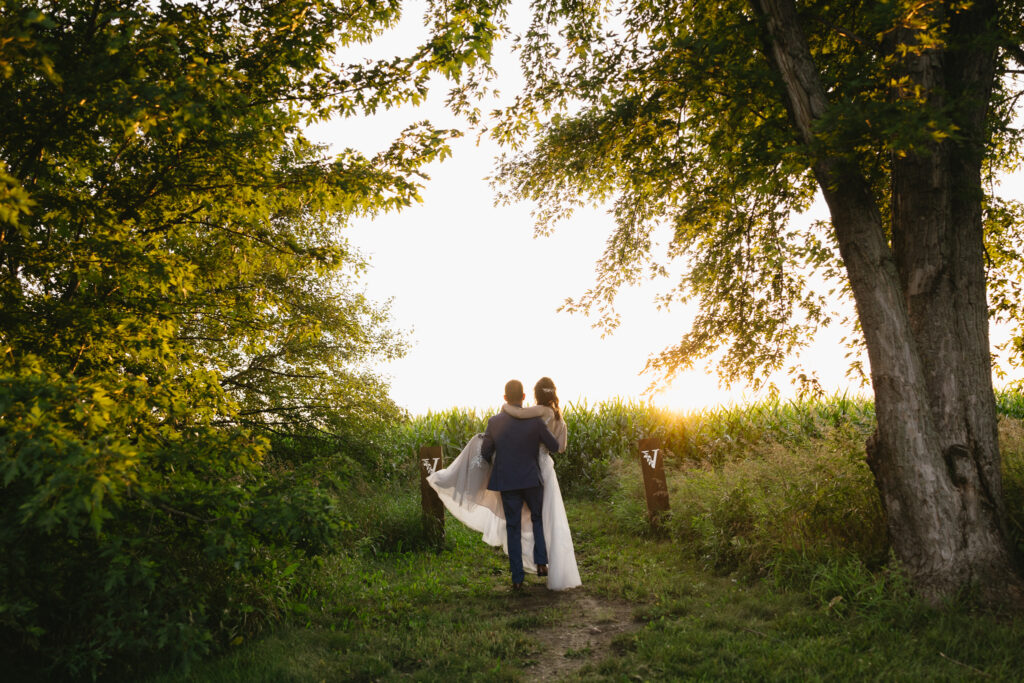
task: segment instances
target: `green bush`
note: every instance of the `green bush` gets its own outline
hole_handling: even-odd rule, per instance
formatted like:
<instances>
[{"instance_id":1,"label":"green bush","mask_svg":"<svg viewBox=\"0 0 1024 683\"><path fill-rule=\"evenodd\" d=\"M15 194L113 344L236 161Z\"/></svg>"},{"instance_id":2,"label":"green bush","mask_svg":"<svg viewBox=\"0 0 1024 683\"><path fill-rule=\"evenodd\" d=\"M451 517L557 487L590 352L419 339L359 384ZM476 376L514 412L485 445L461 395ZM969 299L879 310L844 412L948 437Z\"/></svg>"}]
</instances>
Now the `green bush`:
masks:
<instances>
[{"instance_id":1,"label":"green bush","mask_svg":"<svg viewBox=\"0 0 1024 683\"><path fill-rule=\"evenodd\" d=\"M324 466L271 473L262 465L267 443L240 430L221 427L194 417L202 413L185 404L172 414L177 428L167 431L149 419L148 403L112 400L97 384L64 380L36 369L0 377L0 444L2 452L3 493L0 510L0 655L10 670L25 678L126 677L155 665L186 666L219 645L250 636L291 608L295 570L307 557L337 548L346 526L336 502L339 483L323 475Z\"/></svg>"},{"instance_id":2,"label":"green bush","mask_svg":"<svg viewBox=\"0 0 1024 683\"><path fill-rule=\"evenodd\" d=\"M741 571L759 574L768 573L779 558L802 557L813 563L851 554L876 567L886 558L888 544L882 509L866 463L850 451L816 447L797 450L784 449L776 444L745 460L733 460L720 468L691 471L671 478L670 493L674 508L665 523L666 530L709 567L721 571Z\"/></svg>"}]
</instances>

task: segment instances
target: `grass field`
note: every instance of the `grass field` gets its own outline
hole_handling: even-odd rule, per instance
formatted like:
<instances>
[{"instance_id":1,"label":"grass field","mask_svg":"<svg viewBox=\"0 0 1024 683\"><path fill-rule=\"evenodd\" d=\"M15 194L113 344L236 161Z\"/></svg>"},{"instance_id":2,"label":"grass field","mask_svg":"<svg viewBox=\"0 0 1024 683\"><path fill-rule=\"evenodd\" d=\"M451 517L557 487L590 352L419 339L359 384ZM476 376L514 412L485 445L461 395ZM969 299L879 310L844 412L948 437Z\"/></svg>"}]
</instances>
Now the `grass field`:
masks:
<instances>
[{"instance_id":1,"label":"grass field","mask_svg":"<svg viewBox=\"0 0 1024 683\"><path fill-rule=\"evenodd\" d=\"M517 680L1021 680L1024 674L1024 621L1018 616L974 609L969 597L936 610L915 600L888 554L880 510L863 459L863 435L871 417L862 406L797 414L788 427L757 425L756 413L730 418L746 430L738 437L704 417L705 446L718 440L721 451L697 457L676 455L668 470L672 513L657 530L647 525L637 462L621 453L580 474L566 500L584 586L561 594L547 591L535 576L524 595L510 592L506 558L449 517L443 545L431 546L421 531L416 480L401 468L388 484L354 487L347 521L358 531L348 550L301 567L303 588L285 625L184 673L168 674L153 681ZM1024 431L1019 416L1003 409L1001 428L1008 501L1019 529L1022 517ZM435 419L434 430L448 427L472 433L475 415L461 420L454 414ZM587 419L627 425L629 413L620 404L610 419L595 408Z\"/></svg>"}]
</instances>

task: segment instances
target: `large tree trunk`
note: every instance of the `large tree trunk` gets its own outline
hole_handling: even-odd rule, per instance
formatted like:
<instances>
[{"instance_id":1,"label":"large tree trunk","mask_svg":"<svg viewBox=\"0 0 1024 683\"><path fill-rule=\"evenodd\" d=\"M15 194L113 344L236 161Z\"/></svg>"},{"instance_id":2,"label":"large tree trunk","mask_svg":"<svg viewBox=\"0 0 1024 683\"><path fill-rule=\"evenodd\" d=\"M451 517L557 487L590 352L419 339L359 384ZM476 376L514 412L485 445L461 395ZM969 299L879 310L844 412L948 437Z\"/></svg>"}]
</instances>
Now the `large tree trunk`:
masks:
<instances>
[{"instance_id":1,"label":"large tree trunk","mask_svg":"<svg viewBox=\"0 0 1024 683\"><path fill-rule=\"evenodd\" d=\"M1005 528L995 410L991 376L983 245L981 163L984 147L985 106L989 99L994 66L994 51L977 40L993 10L989 2L976 2L971 9L951 16L950 42L969 46L954 54L934 49L909 54L902 62L904 73L927 94L928 109L939 114L951 103L959 104L950 113L963 138L923 144L918 153L892 158L893 246L913 337L922 362L927 394L949 480L941 500L934 502L947 526L927 531L932 539L924 550L912 541L898 553L951 588L976 582L986 587L1004 581L1011 562L1004 540ZM893 517L889 524L894 539L914 539L913 529L905 528L908 521ZM903 492L883 478L878 483L884 499L899 497ZM916 43L916 36L908 30L897 38L906 45Z\"/></svg>"},{"instance_id":2,"label":"large tree trunk","mask_svg":"<svg viewBox=\"0 0 1024 683\"><path fill-rule=\"evenodd\" d=\"M868 457L883 503L894 550L923 596L937 600L976 584L992 599L1020 598L1020 587L1005 534L994 399L991 382L981 220L981 139L993 61L981 40L949 61L936 49L906 58L906 73L927 92L957 95L956 84L973 89L971 104L955 110L958 126L969 126L964 143L927 143L915 154L892 160L893 246L888 244L876 199L855 162L841 153L823 153L814 163L814 171L830 209L834 230L851 284L869 355L878 426L868 445ZM753 0L765 26L770 54L786 93L789 110L805 143L817 143L814 125L830 105L790 0ZM985 6L980 4L950 30L967 32L983 30Z\"/></svg>"}]
</instances>

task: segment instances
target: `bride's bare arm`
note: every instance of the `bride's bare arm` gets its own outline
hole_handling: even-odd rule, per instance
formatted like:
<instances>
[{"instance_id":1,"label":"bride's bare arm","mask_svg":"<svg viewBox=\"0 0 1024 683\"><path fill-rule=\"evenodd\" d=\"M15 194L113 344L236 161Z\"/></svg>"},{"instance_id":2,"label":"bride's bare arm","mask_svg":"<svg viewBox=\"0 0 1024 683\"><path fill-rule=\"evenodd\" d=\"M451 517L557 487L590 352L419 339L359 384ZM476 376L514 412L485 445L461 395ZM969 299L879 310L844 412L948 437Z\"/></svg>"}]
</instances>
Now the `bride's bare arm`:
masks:
<instances>
[{"instance_id":1,"label":"bride's bare arm","mask_svg":"<svg viewBox=\"0 0 1024 683\"><path fill-rule=\"evenodd\" d=\"M549 423L549 430L559 443L559 453L564 453L567 445L567 427L564 421L560 419L558 420L554 420L553 423Z\"/></svg>"},{"instance_id":2,"label":"bride's bare arm","mask_svg":"<svg viewBox=\"0 0 1024 683\"><path fill-rule=\"evenodd\" d=\"M531 406L526 408L505 403L502 407L502 410L517 419L527 419L539 417L547 421L552 418L554 414L552 409L546 406L540 405Z\"/></svg>"}]
</instances>

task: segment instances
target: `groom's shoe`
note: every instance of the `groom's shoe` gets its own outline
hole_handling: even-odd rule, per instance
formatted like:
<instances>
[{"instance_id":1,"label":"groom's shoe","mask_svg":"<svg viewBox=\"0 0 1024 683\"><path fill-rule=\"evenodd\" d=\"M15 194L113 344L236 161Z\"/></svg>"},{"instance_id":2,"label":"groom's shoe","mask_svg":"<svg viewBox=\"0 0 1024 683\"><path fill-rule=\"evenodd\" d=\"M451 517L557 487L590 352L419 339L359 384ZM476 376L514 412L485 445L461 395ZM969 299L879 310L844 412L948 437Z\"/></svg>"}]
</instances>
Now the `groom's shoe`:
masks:
<instances>
[{"instance_id":1,"label":"groom's shoe","mask_svg":"<svg viewBox=\"0 0 1024 683\"><path fill-rule=\"evenodd\" d=\"M513 582L512 584L512 588L513 592L522 592L524 588L524 586L523 582Z\"/></svg>"},{"instance_id":2,"label":"groom's shoe","mask_svg":"<svg viewBox=\"0 0 1024 683\"><path fill-rule=\"evenodd\" d=\"M537 566L537 575L540 577L544 577L548 576L548 567L545 563Z\"/></svg>"}]
</instances>

